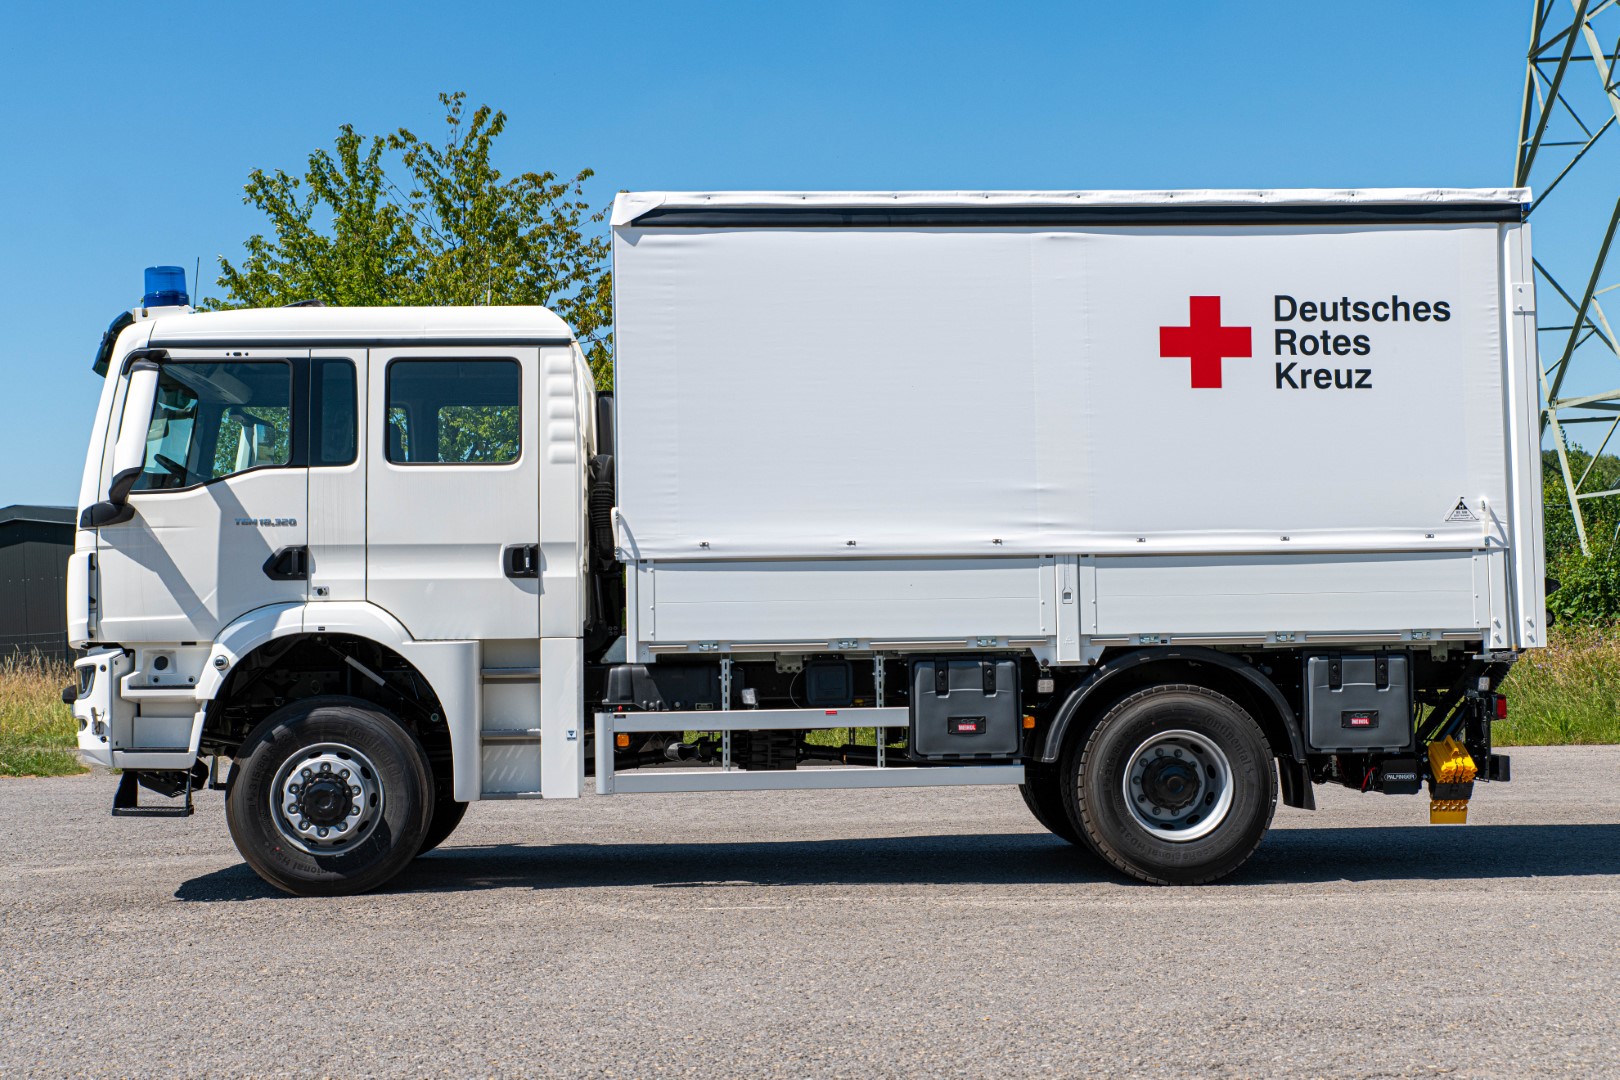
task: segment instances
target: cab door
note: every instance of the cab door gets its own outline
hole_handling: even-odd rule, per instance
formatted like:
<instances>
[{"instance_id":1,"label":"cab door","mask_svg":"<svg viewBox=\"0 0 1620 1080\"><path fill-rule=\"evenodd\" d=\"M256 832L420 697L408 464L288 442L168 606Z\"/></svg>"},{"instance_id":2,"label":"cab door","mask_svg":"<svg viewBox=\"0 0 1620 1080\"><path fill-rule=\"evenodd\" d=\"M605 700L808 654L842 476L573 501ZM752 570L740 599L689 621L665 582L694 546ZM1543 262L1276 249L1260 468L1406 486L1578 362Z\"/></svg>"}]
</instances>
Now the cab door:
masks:
<instances>
[{"instance_id":1,"label":"cab door","mask_svg":"<svg viewBox=\"0 0 1620 1080\"><path fill-rule=\"evenodd\" d=\"M149 417L145 461L129 496L133 518L98 530L99 638L106 641L153 642L211 641L224 627L247 612L266 605L305 599L307 584L307 452L296 415L306 396L307 351L234 350L228 355L174 349L160 365L157 396Z\"/></svg>"},{"instance_id":2,"label":"cab door","mask_svg":"<svg viewBox=\"0 0 1620 1080\"><path fill-rule=\"evenodd\" d=\"M417 347L371 350L369 357L366 511L366 597L396 617L416 639L535 640L539 638L539 449L536 438L539 395L537 348Z\"/></svg>"},{"instance_id":3,"label":"cab door","mask_svg":"<svg viewBox=\"0 0 1620 1080\"><path fill-rule=\"evenodd\" d=\"M366 351L362 349L311 349L309 365L309 491L308 500L309 596L312 601L357 601L365 599L366 546L366 470L358 450L364 443L366 417Z\"/></svg>"}]
</instances>

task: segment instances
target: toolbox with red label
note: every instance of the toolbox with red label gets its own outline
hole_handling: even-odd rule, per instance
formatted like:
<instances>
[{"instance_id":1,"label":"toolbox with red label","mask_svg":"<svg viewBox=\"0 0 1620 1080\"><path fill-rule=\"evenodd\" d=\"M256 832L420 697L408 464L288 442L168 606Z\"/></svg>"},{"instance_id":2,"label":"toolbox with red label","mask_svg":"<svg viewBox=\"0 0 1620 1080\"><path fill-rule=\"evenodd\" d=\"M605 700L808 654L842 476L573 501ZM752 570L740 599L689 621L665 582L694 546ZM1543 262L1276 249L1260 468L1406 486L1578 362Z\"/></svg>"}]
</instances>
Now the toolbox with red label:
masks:
<instances>
[{"instance_id":1,"label":"toolbox with red label","mask_svg":"<svg viewBox=\"0 0 1620 1080\"><path fill-rule=\"evenodd\" d=\"M1313 751L1399 751L1412 747L1413 729L1408 656L1404 654L1346 654L1310 656L1306 661L1305 700L1308 740Z\"/></svg>"},{"instance_id":2,"label":"toolbox with red label","mask_svg":"<svg viewBox=\"0 0 1620 1080\"><path fill-rule=\"evenodd\" d=\"M1010 758L1019 753L1022 730L1019 706L1018 663L1013 658L997 657L967 659L939 657L916 660L912 666L911 695L911 754L919 759Z\"/></svg>"}]
</instances>

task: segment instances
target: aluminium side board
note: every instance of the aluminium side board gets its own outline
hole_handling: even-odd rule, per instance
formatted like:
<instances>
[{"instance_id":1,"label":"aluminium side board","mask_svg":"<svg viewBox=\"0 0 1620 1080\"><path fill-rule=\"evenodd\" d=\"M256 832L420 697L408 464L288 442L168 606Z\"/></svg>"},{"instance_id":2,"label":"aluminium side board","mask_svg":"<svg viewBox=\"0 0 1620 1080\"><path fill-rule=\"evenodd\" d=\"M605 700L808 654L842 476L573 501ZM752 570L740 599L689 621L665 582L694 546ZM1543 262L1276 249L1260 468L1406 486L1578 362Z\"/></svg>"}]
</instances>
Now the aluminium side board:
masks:
<instances>
[{"instance_id":1,"label":"aluminium side board","mask_svg":"<svg viewBox=\"0 0 1620 1080\"><path fill-rule=\"evenodd\" d=\"M617 546L629 567L631 659L700 651L778 651L904 642L1027 647L1046 662L1081 663L1108 645L1181 641L1330 642L1469 639L1507 650L1544 644L1532 273L1522 190L1336 191L1332 192L693 194L621 194L613 214L617 359Z\"/></svg>"}]
</instances>

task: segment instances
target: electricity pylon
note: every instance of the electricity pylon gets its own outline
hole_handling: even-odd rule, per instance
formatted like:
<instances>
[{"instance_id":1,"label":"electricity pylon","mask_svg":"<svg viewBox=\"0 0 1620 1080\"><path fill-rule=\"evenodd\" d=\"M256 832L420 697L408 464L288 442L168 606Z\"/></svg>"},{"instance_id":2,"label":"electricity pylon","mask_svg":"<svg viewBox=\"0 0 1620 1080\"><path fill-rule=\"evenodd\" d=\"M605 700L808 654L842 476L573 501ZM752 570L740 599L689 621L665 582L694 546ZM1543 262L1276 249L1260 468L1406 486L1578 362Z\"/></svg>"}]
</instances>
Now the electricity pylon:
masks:
<instances>
[{"instance_id":1,"label":"electricity pylon","mask_svg":"<svg viewBox=\"0 0 1620 1080\"><path fill-rule=\"evenodd\" d=\"M1620 0L1532 0L1533 16L1515 161L1514 185L1537 188L1529 211L1532 221L1559 216L1560 237L1595 242L1595 255L1557 259L1557 275L1538 259L1535 270L1571 315L1567 322L1544 311L1538 316L1542 395L1541 430L1550 436L1562 471L1582 550L1590 555L1582 502L1620 495L1620 488L1586 490L1593 466L1620 425L1620 347L1601 298L1620 286L1620 282L1603 285L1605 267L1620 221L1620 168L1605 154L1620 137L1613 133L1598 153L1592 150L1620 120ZM1600 443L1579 478L1572 475L1567 432L1575 424L1605 425ZM1601 207L1612 194L1615 200L1606 222L1572 206L1556 206L1553 212L1540 208L1562 184L1565 192L1580 187L1587 198L1596 190ZM1615 389L1563 396L1563 387L1573 368L1580 372L1575 384L1608 385ZM1542 288L1542 306L1551 299Z\"/></svg>"}]
</instances>

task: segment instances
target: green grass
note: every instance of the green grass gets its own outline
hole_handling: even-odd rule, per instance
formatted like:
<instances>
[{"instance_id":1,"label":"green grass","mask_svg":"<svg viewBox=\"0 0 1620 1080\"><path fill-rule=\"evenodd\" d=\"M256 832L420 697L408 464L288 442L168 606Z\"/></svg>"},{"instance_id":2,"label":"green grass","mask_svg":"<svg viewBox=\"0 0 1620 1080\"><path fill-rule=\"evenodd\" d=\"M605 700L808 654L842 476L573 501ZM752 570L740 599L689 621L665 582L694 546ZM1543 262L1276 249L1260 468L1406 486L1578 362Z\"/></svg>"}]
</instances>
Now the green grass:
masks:
<instances>
[{"instance_id":1,"label":"green grass","mask_svg":"<svg viewBox=\"0 0 1620 1080\"><path fill-rule=\"evenodd\" d=\"M868 727L862 728L813 729L805 732L804 739L810 745L825 747L836 747L850 744L869 747L876 745L876 729ZM719 738L719 732L686 731L682 734L683 741L691 742L700 736L715 739ZM903 742L904 728L890 728L887 745L894 746Z\"/></svg>"},{"instance_id":2,"label":"green grass","mask_svg":"<svg viewBox=\"0 0 1620 1080\"><path fill-rule=\"evenodd\" d=\"M36 657L11 657L0 660L0 776L60 776L86 772L76 753L76 725L69 708L61 702L60 691L72 678L71 669L65 664Z\"/></svg>"},{"instance_id":3,"label":"green grass","mask_svg":"<svg viewBox=\"0 0 1620 1080\"><path fill-rule=\"evenodd\" d=\"M1509 718L1494 725L1493 738L1498 745L1584 745L1620 742L1620 627L1554 628L1549 648L1529 652L1517 663L1501 689L1509 701Z\"/></svg>"}]
</instances>

